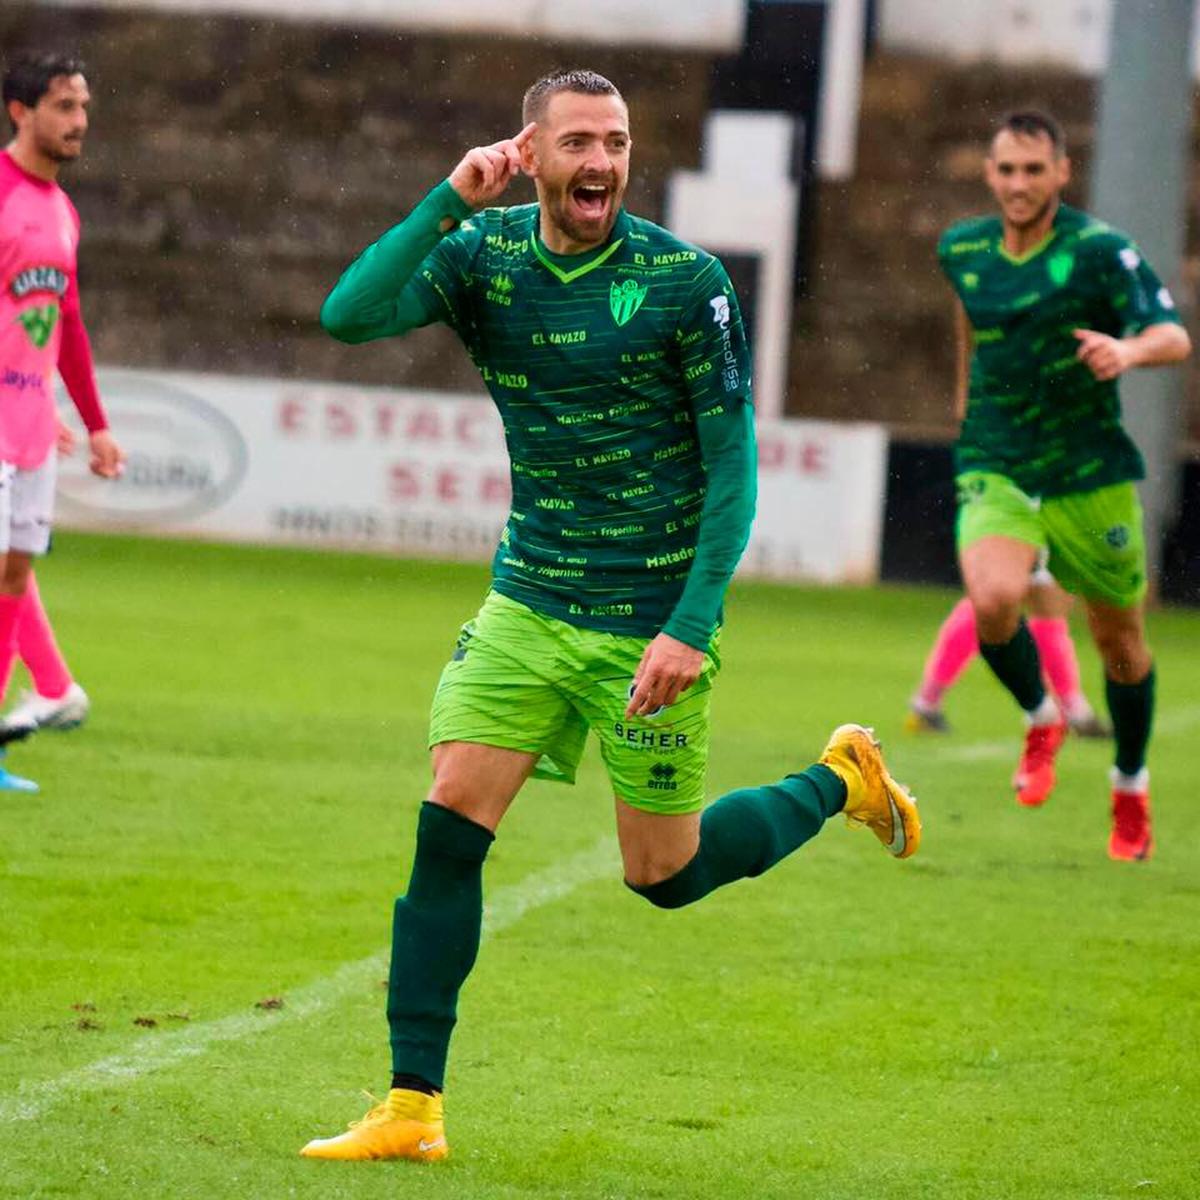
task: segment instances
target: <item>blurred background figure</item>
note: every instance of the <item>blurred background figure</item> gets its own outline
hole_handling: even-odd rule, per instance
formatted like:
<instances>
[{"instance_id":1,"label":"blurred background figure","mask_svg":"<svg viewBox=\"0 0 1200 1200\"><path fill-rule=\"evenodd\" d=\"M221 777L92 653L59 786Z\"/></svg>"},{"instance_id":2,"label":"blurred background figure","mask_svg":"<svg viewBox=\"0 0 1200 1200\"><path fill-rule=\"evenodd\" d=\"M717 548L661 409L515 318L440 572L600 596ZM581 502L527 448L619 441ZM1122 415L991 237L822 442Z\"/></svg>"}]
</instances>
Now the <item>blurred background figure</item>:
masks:
<instances>
[{"instance_id":1,"label":"blurred background figure","mask_svg":"<svg viewBox=\"0 0 1200 1200\"><path fill-rule=\"evenodd\" d=\"M1081 737L1103 739L1111 735L1111 727L1097 715L1082 688L1078 659L1068 620L1073 599L1055 584L1048 571L1039 568L1031 579L1028 601L1030 631L1036 643L1047 684L1060 703L1071 731ZM951 727L942 706L946 694L979 652L975 613L967 596L959 600L940 627L926 661L919 687L911 699L905 725L910 733L947 733Z\"/></svg>"}]
</instances>

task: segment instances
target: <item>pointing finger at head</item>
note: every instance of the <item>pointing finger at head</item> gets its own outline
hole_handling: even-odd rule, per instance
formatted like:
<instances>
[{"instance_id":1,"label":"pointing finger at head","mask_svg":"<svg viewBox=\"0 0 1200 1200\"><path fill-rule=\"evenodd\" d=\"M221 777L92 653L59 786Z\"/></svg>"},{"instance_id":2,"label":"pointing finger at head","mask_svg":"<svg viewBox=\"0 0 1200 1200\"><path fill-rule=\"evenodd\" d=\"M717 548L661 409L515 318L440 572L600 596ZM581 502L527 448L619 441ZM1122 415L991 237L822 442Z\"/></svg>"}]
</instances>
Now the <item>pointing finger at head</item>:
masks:
<instances>
[{"instance_id":1,"label":"pointing finger at head","mask_svg":"<svg viewBox=\"0 0 1200 1200\"><path fill-rule=\"evenodd\" d=\"M478 148L471 151L468 157L469 162L480 178L481 186L486 190L490 190L495 185L494 168L483 149Z\"/></svg>"}]
</instances>

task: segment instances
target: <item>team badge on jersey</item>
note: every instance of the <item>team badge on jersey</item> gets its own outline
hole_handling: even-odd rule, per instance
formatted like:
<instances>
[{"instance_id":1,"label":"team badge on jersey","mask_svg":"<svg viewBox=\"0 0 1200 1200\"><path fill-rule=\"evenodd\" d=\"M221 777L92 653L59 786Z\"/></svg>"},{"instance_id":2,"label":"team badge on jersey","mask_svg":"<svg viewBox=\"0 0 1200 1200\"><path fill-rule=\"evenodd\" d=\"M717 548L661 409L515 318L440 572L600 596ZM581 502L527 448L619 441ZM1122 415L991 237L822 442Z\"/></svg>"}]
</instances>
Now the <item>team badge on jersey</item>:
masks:
<instances>
[{"instance_id":1,"label":"team badge on jersey","mask_svg":"<svg viewBox=\"0 0 1200 1200\"><path fill-rule=\"evenodd\" d=\"M1064 286L1071 277L1075 263L1075 255L1069 251L1062 251L1051 256L1047 261L1047 271L1053 283L1059 287Z\"/></svg>"},{"instance_id":2,"label":"team badge on jersey","mask_svg":"<svg viewBox=\"0 0 1200 1200\"><path fill-rule=\"evenodd\" d=\"M609 297L611 314L617 326L623 326L638 312L648 293L649 285L639 283L636 279L628 278L619 284L615 282L611 284Z\"/></svg>"},{"instance_id":3,"label":"team badge on jersey","mask_svg":"<svg viewBox=\"0 0 1200 1200\"><path fill-rule=\"evenodd\" d=\"M17 319L23 326L31 342L39 349L43 349L49 341L59 317L59 309L58 304L52 303L44 306L27 309L20 313Z\"/></svg>"}]
</instances>

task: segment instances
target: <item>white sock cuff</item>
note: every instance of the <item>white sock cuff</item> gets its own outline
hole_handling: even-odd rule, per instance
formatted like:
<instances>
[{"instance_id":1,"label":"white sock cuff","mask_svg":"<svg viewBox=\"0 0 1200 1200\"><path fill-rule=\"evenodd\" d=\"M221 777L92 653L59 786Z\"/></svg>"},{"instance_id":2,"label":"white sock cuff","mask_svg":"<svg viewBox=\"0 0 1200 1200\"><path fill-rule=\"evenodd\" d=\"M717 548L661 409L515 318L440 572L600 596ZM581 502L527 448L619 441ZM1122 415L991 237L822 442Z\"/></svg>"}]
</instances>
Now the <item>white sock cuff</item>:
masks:
<instances>
[{"instance_id":1,"label":"white sock cuff","mask_svg":"<svg viewBox=\"0 0 1200 1200\"><path fill-rule=\"evenodd\" d=\"M1058 703L1048 691L1041 703L1036 709L1026 713L1026 718L1029 725L1036 726L1054 725L1062 722L1062 717Z\"/></svg>"},{"instance_id":2,"label":"white sock cuff","mask_svg":"<svg viewBox=\"0 0 1200 1200\"><path fill-rule=\"evenodd\" d=\"M1122 792L1141 793L1148 791L1150 775L1147 767L1143 766L1135 775L1127 775L1120 771L1118 767L1114 766L1110 770L1110 781L1114 790Z\"/></svg>"}]
</instances>

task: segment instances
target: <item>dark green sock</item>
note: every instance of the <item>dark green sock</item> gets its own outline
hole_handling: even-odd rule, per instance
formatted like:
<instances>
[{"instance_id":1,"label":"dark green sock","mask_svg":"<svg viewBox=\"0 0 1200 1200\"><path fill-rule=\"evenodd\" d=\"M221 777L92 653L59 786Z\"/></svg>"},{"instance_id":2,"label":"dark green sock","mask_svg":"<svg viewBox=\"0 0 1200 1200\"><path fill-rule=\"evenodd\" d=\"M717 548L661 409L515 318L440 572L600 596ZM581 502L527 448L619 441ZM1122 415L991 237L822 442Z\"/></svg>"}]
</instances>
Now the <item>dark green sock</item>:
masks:
<instances>
[{"instance_id":1,"label":"dark green sock","mask_svg":"<svg viewBox=\"0 0 1200 1200\"><path fill-rule=\"evenodd\" d=\"M1106 679L1106 698L1112 720L1116 750L1116 766L1124 775L1135 776L1145 763L1146 749L1151 735L1155 698L1155 673L1153 666L1146 677L1136 684L1122 684Z\"/></svg>"},{"instance_id":2,"label":"dark green sock","mask_svg":"<svg viewBox=\"0 0 1200 1200\"><path fill-rule=\"evenodd\" d=\"M1022 616L1015 635L1006 643L980 643L980 653L1001 683L1013 696L1024 711L1032 712L1040 706L1046 696L1036 644Z\"/></svg>"},{"instance_id":3,"label":"dark green sock","mask_svg":"<svg viewBox=\"0 0 1200 1200\"><path fill-rule=\"evenodd\" d=\"M426 802L420 810L416 849L408 891L395 902L387 1011L390 1030L393 1072L419 1077L441 1091L459 991L474 963L479 944L482 918L482 866L494 835L484 827L445 808Z\"/></svg>"},{"instance_id":4,"label":"dark green sock","mask_svg":"<svg viewBox=\"0 0 1200 1200\"><path fill-rule=\"evenodd\" d=\"M628 886L661 908L678 908L694 902L715 889L740 878L758 876L817 834L826 819L842 809L846 798L846 787L838 775L826 766L818 764L774 784L738 790L721 797L705 810L700 821L700 846L694 858L675 875L649 886Z\"/></svg>"}]
</instances>

